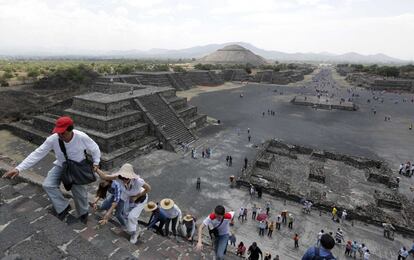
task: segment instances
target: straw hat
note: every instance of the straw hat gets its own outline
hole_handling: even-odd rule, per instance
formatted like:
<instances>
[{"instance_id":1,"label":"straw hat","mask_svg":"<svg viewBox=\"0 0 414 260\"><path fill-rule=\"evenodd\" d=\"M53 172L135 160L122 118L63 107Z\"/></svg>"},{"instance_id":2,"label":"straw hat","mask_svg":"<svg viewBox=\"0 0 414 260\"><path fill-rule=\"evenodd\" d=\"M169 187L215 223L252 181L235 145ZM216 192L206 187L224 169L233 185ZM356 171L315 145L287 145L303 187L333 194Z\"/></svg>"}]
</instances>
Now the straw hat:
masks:
<instances>
[{"instance_id":1,"label":"straw hat","mask_svg":"<svg viewBox=\"0 0 414 260\"><path fill-rule=\"evenodd\" d=\"M136 174L135 173L132 165L128 163L127 163L123 165L122 166L115 174L116 176L120 176L129 179L135 179L140 177Z\"/></svg>"},{"instance_id":2,"label":"straw hat","mask_svg":"<svg viewBox=\"0 0 414 260\"><path fill-rule=\"evenodd\" d=\"M267 252L266 251L265 256L270 256L270 254L271 253Z\"/></svg>"},{"instance_id":3,"label":"straw hat","mask_svg":"<svg viewBox=\"0 0 414 260\"><path fill-rule=\"evenodd\" d=\"M188 214L184 216L183 219L184 221L188 222L193 220L193 217L189 214Z\"/></svg>"},{"instance_id":4,"label":"straw hat","mask_svg":"<svg viewBox=\"0 0 414 260\"><path fill-rule=\"evenodd\" d=\"M144 210L147 212L151 212L158 208L157 204L155 202L151 201L149 202L148 203L144 205Z\"/></svg>"},{"instance_id":5,"label":"straw hat","mask_svg":"<svg viewBox=\"0 0 414 260\"><path fill-rule=\"evenodd\" d=\"M167 210L171 209L174 205L174 201L172 199L166 198L162 200L161 200L160 204L161 208Z\"/></svg>"}]
</instances>

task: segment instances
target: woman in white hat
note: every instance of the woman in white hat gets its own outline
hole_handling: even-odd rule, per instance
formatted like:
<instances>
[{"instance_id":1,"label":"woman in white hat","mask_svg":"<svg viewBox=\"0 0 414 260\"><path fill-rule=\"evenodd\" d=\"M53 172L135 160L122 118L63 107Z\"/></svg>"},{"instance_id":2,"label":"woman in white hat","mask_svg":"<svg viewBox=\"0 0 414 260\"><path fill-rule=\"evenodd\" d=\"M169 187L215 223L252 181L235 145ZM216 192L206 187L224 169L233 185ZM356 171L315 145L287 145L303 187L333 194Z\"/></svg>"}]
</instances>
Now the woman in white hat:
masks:
<instances>
[{"instance_id":1,"label":"woman in white hat","mask_svg":"<svg viewBox=\"0 0 414 260\"><path fill-rule=\"evenodd\" d=\"M151 190L150 185L143 180L139 175L135 174L132 164L125 163L119 170L119 171L112 175L106 175L106 180L113 180L117 178L121 178L128 179L124 184L123 189L121 194L121 198L125 203L124 208L124 212L127 217L126 226L127 232L131 234L130 242L134 244L136 243L140 232L137 225L138 223L138 219L148 199L148 194Z\"/></svg>"},{"instance_id":2,"label":"woman in white hat","mask_svg":"<svg viewBox=\"0 0 414 260\"><path fill-rule=\"evenodd\" d=\"M165 235L169 237L169 228L171 222L171 229L174 236L177 240L177 230L176 232L177 221L181 224L182 213L179 207L175 204L173 200L168 198L164 198L166 199L161 200L160 205L161 209L160 209L167 217L167 219L165 225Z\"/></svg>"}]
</instances>

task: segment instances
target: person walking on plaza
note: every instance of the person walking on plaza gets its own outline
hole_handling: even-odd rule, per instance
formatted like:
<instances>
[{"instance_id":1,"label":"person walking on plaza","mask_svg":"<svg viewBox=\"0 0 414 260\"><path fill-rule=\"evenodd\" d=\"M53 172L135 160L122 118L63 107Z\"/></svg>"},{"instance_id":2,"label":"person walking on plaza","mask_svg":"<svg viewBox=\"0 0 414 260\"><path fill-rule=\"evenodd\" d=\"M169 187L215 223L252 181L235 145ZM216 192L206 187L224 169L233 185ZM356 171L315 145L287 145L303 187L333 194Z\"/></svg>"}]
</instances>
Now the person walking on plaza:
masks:
<instances>
[{"instance_id":1,"label":"person walking on plaza","mask_svg":"<svg viewBox=\"0 0 414 260\"><path fill-rule=\"evenodd\" d=\"M255 203L252 208L252 220L255 220L256 219L257 211L257 207Z\"/></svg>"},{"instance_id":2,"label":"person walking on plaza","mask_svg":"<svg viewBox=\"0 0 414 260\"><path fill-rule=\"evenodd\" d=\"M247 207L245 207L243 212L243 216L242 217L244 221L247 221L247 216L248 214Z\"/></svg>"},{"instance_id":3,"label":"person walking on plaza","mask_svg":"<svg viewBox=\"0 0 414 260\"><path fill-rule=\"evenodd\" d=\"M260 259L263 259L263 254L260 248L258 247L256 242L253 242L251 246L249 246L248 251L248 259L251 260L258 260L260 254Z\"/></svg>"},{"instance_id":4,"label":"person walking on plaza","mask_svg":"<svg viewBox=\"0 0 414 260\"><path fill-rule=\"evenodd\" d=\"M177 223L177 221L180 226L181 224L182 213L180 209L177 205L176 205L172 199L166 198L160 201L161 212L163 212L167 217L167 219L165 225L165 235L169 237L170 224L171 222L171 229L174 237L177 239L177 229L176 231Z\"/></svg>"},{"instance_id":5,"label":"person walking on plaza","mask_svg":"<svg viewBox=\"0 0 414 260\"><path fill-rule=\"evenodd\" d=\"M344 241L343 231L339 228L338 228L336 233L335 236L336 243L341 244L341 242L345 242Z\"/></svg>"},{"instance_id":6,"label":"person walking on plaza","mask_svg":"<svg viewBox=\"0 0 414 260\"><path fill-rule=\"evenodd\" d=\"M251 184L250 183L250 188L249 193L252 198L255 192L255 187Z\"/></svg>"},{"instance_id":7,"label":"person walking on plaza","mask_svg":"<svg viewBox=\"0 0 414 260\"><path fill-rule=\"evenodd\" d=\"M259 222L259 236L264 236L265 230L267 225L265 221L263 220Z\"/></svg>"},{"instance_id":8,"label":"person walking on plaza","mask_svg":"<svg viewBox=\"0 0 414 260\"><path fill-rule=\"evenodd\" d=\"M351 256L352 244L352 242L351 241L347 241L345 248L345 255L350 256Z\"/></svg>"},{"instance_id":9,"label":"person walking on plaza","mask_svg":"<svg viewBox=\"0 0 414 260\"><path fill-rule=\"evenodd\" d=\"M317 235L317 241L316 246L318 247L320 244L321 237L324 235L324 230L321 230Z\"/></svg>"},{"instance_id":10,"label":"person walking on plaza","mask_svg":"<svg viewBox=\"0 0 414 260\"><path fill-rule=\"evenodd\" d=\"M243 214L244 216L244 209L242 206L239 210L238 215L238 220L242 222L243 224L244 219Z\"/></svg>"},{"instance_id":11,"label":"person walking on plaza","mask_svg":"<svg viewBox=\"0 0 414 260\"><path fill-rule=\"evenodd\" d=\"M271 238L272 236L272 234L275 228L275 222L273 221L272 220L268 226L268 232L267 236Z\"/></svg>"},{"instance_id":12,"label":"person walking on plaza","mask_svg":"<svg viewBox=\"0 0 414 260\"><path fill-rule=\"evenodd\" d=\"M294 243L294 247L297 248L299 247L298 241L299 243L299 238L298 234L295 234L294 239L293 237Z\"/></svg>"},{"instance_id":13,"label":"person walking on plaza","mask_svg":"<svg viewBox=\"0 0 414 260\"><path fill-rule=\"evenodd\" d=\"M281 213L282 221L282 223L286 224L287 222L287 218L288 212L285 208Z\"/></svg>"},{"instance_id":14,"label":"person walking on plaza","mask_svg":"<svg viewBox=\"0 0 414 260\"><path fill-rule=\"evenodd\" d=\"M289 213L288 218L288 228L291 229L293 228L294 217L293 216L291 213Z\"/></svg>"},{"instance_id":15,"label":"person walking on plaza","mask_svg":"<svg viewBox=\"0 0 414 260\"><path fill-rule=\"evenodd\" d=\"M248 161L247 157L245 157L244 160L244 169L247 169Z\"/></svg>"},{"instance_id":16,"label":"person walking on plaza","mask_svg":"<svg viewBox=\"0 0 414 260\"><path fill-rule=\"evenodd\" d=\"M266 215L270 216L269 215L270 209L271 204L270 201L267 201L266 204Z\"/></svg>"},{"instance_id":17,"label":"person walking on plaza","mask_svg":"<svg viewBox=\"0 0 414 260\"><path fill-rule=\"evenodd\" d=\"M197 177L196 185L196 189L199 190L201 189L201 178L199 177Z\"/></svg>"},{"instance_id":18,"label":"person walking on plaza","mask_svg":"<svg viewBox=\"0 0 414 260\"><path fill-rule=\"evenodd\" d=\"M198 242L196 248L199 252L203 249L202 236L203 230L206 226L209 230L209 232L213 242L214 250L217 260L223 260L227 246L229 238L230 230L230 223L234 216L234 212L225 212L225 208L221 205L217 205L212 213L207 217L206 217L198 229Z\"/></svg>"},{"instance_id":19,"label":"person walking on plaza","mask_svg":"<svg viewBox=\"0 0 414 260\"><path fill-rule=\"evenodd\" d=\"M71 209L68 199L64 197L60 187L61 180L64 168L63 165L66 161L64 152L66 151L67 158L78 163L86 163L85 151L92 155L94 169L99 168L101 153L97 144L84 132L74 129L74 121L69 117L65 116L57 119L51 135L34 151L27 157L15 168L7 172L2 176L5 178L14 178L24 171L34 166L53 149L56 159L53 168L49 171L42 185L48 196L60 220L64 219ZM87 185L77 185L73 184L71 188L76 209L80 219L85 225L87 222L89 207L87 195ZM63 152L61 147L65 148Z\"/></svg>"},{"instance_id":20,"label":"person walking on plaza","mask_svg":"<svg viewBox=\"0 0 414 260\"><path fill-rule=\"evenodd\" d=\"M280 230L282 219L281 215L279 215L281 214L277 215L276 220L276 229L279 230Z\"/></svg>"},{"instance_id":21,"label":"person walking on plaza","mask_svg":"<svg viewBox=\"0 0 414 260\"><path fill-rule=\"evenodd\" d=\"M351 251L350 256L354 258L356 258L356 254L358 250L359 245L358 244L356 241L353 241L351 247Z\"/></svg>"},{"instance_id":22,"label":"person walking on plaza","mask_svg":"<svg viewBox=\"0 0 414 260\"><path fill-rule=\"evenodd\" d=\"M342 211L341 218L341 222L342 224L345 222L347 215L347 211L345 209Z\"/></svg>"},{"instance_id":23,"label":"person walking on plaza","mask_svg":"<svg viewBox=\"0 0 414 260\"><path fill-rule=\"evenodd\" d=\"M229 156L229 167L233 166L232 165L232 156Z\"/></svg>"},{"instance_id":24,"label":"person walking on plaza","mask_svg":"<svg viewBox=\"0 0 414 260\"><path fill-rule=\"evenodd\" d=\"M230 232L229 240L230 244L231 245L235 247L236 247L236 237L234 233Z\"/></svg>"},{"instance_id":25,"label":"person walking on plaza","mask_svg":"<svg viewBox=\"0 0 414 260\"><path fill-rule=\"evenodd\" d=\"M408 252L410 254L414 256L414 242L411 248Z\"/></svg>"},{"instance_id":26,"label":"person walking on plaza","mask_svg":"<svg viewBox=\"0 0 414 260\"><path fill-rule=\"evenodd\" d=\"M337 210L336 206L333 206L331 214L332 214L332 220L334 220L335 221L337 217Z\"/></svg>"},{"instance_id":27,"label":"person walking on plaza","mask_svg":"<svg viewBox=\"0 0 414 260\"><path fill-rule=\"evenodd\" d=\"M406 248L404 247L403 247L399 250L398 259L399 260L405 260L409 255L409 254Z\"/></svg>"},{"instance_id":28,"label":"person walking on plaza","mask_svg":"<svg viewBox=\"0 0 414 260\"><path fill-rule=\"evenodd\" d=\"M315 246L308 248L304 255L303 254L302 260L325 259L326 260L334 260L336 259L331 252L331 251L335 245L335 242L333 238L328 234L323 234L321 237L320 242L320 246Z\"/></svg>"}]
</instances>

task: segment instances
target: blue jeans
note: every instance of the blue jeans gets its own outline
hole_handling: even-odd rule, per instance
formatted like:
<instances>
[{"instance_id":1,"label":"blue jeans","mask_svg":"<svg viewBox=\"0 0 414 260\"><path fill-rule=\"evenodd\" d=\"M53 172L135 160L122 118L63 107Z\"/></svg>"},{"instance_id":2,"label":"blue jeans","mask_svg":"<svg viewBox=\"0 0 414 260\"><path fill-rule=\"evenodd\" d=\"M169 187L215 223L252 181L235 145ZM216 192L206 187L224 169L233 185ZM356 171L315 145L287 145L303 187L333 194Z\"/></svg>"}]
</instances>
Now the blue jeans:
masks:
<instances>
[{"instance_id":1,"label":"blue jeans","mask_svg":"<svg viewBox=\"0 0 414 260\"><path fill-rule=\"evenodd\" d=\"M226 251L229 238L229 234L224 234L226 235L220 235L214 242L214 248L216 255L217 260L221 260L224 259L224 255Z\"/></svg>"},{"instance_id":2,"label":"blue jeans","mask_svg":"<svg viewBox=\"0 0 414 260\"><path fill-rule=\"evenodd\" d=\"M60 187L62 171L62 167L54 166L48 173L42 185L43 189L45 190L57 213L61 213L69 205L69 201L64 197ZM73 185L71 190L76 209L79 215L83 215L87 213L89 208L88 201L87 185Z\"/></svg>"},{"instance_id":3,"label":"blue jeans","mask_svg":"<svg viewBox=\"0 0 414 260\"><path fill-rule=\"evenodd\" d=\"M124 217L123 218L124 202L123 200L119 200L115 209L116 210L115 215L118 220L122 226L124 226L126 225L126 221ZM111 207L114 200L114 196L113 194L109 194L103 202L100 208L102 210L107 210Z\"/></svg>"}]
</instances>

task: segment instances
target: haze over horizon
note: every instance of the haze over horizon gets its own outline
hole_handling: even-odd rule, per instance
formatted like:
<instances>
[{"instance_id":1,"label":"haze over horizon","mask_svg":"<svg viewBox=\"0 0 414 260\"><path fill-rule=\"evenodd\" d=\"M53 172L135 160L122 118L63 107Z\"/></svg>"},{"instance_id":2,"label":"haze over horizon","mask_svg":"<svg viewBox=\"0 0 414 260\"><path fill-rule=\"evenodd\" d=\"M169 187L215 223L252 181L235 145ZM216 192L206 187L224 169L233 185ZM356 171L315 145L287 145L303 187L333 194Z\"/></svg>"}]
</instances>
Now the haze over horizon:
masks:
<instances>
[{"instance_id":1,"label":"haze over horizon","mask_svg":"<svg viewBox=\"0 0 414 260\"><path fill-rule=\"evenodd\" d=\"M0 45L0 54L33 53L45 51L67 54L90 54L115 50L146 50L154 48L179 49L216 43L233 42L247 42L263 49L287 52L326 52L338 54L353 52L364 54L382 53L399 59L414 60L414 1L408 0L389 1L385 0L261 0L253 2L246 0L214 0L206 2L183 0L153 0L149 1L133 0L106 0L102 1L90 0L71 0L59 2L50 0L18 0L12 1L0 0L0 31L4 32Z\"/></svg>"}]
</instances>

